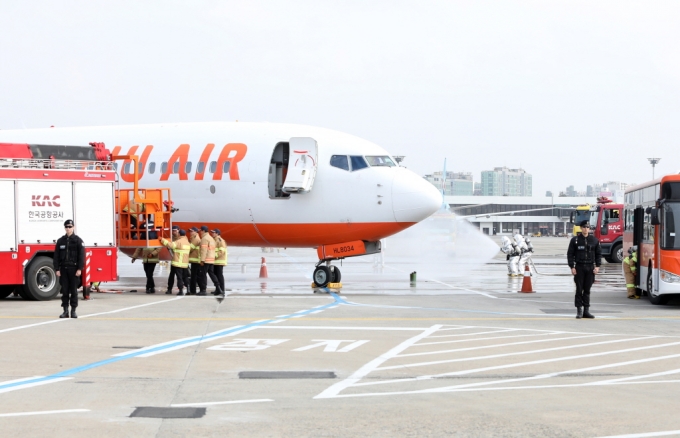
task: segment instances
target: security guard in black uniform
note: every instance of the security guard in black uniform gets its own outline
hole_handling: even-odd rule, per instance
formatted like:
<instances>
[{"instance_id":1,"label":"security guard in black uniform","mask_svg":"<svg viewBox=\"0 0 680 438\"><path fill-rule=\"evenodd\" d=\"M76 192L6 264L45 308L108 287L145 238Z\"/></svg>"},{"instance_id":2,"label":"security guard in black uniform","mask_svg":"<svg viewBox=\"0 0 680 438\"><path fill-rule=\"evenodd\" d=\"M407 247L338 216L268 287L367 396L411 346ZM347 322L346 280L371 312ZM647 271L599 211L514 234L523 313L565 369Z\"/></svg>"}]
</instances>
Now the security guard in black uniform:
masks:
<instances>
[{"instance_id":1,"label":"security guard in black uniform","mask_svg":"<svg viewBox=\"0 0 680 438\"><path fill-rule=\"evenodd\" d=\"M569 244L567 256L569 265L576 284L575 306L577 307L576 319L595 317L589 312L590 302L590 290L595 278L601 264L601 248L600 243L596 237L589 235L590 229L589 221L582 221L580 225L582 233L572 238Z\"/></svg>"},{"instance_id":2,"label":"security guard in black uniform","mask_svg":"<svg viewBox=\"0 0 680 438\"><path fill-rule=\"evenodd\" d=\"M70 219L64 222L66 234L60 238L56 243L53 262L56 274L60 278L60 282L62 294L62 306L64 311L59 318L69 318L69 301L72 308L70 318L77 318L76 310L78 303L77 289L80 282L79 278L84 267L85 257L84 245L82 239L74 234L74 222Z\"/></svg>"}]
</instances>

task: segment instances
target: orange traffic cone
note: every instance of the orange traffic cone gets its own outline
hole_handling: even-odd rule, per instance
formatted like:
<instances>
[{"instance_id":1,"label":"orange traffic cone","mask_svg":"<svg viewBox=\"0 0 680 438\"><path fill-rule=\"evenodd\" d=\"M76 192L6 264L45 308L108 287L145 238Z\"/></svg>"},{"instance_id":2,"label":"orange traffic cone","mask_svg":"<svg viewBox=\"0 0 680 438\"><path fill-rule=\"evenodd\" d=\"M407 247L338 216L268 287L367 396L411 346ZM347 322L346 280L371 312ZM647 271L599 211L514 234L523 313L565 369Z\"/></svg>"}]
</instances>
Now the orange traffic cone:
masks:
<instances>
[{"instance_id":1,"label":"orange traffic cone","mask_svg":"<svg viewBox=\"0 0 680 438\"><path fill-rule=\"evenodd\" d=\"M527 293L533 293L531 279L531 273L528 264L525 264L524 278L523 279L522 287L520 292Z\"/></svg>"},{"instance_id":2,"label":"orange traffic cone","mask_svg":"<svg viewBox=\"0 0 680 438\"><path fill-rule=\"evenodd\" d=\"M267 268L266 263L266 261L264 257L262 257L262 259L260 271L259 278L268 278Z\"/></svg>"}]
</instances>

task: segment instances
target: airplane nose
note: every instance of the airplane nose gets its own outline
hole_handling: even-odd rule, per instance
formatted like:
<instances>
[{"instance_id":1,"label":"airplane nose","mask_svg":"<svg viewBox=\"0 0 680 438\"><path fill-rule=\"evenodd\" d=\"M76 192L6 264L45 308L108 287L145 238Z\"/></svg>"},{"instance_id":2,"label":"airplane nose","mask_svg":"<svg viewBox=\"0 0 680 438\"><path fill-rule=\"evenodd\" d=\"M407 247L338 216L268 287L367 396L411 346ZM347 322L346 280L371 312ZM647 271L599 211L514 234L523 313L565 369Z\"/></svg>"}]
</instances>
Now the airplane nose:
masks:
<instances>
[{"instance_id":1,"label":"airplane nose","mask_svg":"<svg viewBox=\"0 0 680 438\"><path fill-rule=\"evenodd\" d=\"M410 170L401 168L394 179L392 188L393 208L394 215L397 222L416 223L425 219L437 211L442 203L442 194L430 183Z\"/></svg>"}]
</instances>

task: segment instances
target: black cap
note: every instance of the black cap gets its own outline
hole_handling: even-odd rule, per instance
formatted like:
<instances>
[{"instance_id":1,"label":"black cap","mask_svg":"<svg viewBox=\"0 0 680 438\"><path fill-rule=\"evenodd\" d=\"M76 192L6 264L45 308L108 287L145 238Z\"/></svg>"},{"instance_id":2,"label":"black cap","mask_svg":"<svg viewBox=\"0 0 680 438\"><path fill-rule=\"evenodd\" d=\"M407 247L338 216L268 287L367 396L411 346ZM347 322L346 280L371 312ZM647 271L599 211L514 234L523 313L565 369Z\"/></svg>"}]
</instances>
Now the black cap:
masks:
<instances>
[{"instance_id":1,"label":"black cap","mask_svg":"<svg viewBox=\"0 0 680 438\"><path fill-rule=\"evenodd\" d=\"M204 226L201 226L201 231L208 232L209 230L209 229L206 225L202 225Z\"/></svg>"},{"instance_id":2,"label":"black cap","mask_svg":"<svg viewBox=\"0 0 680 438\"><path fill-rule=\"evenodd\" d=\"M197 228L194 226L190 228L189 227L189 231L198 232L198 228Z\"/></svg>"},{"instance_id":3,"label":"black cap","mask_svg":"<svg viewBox=\"0 0 680 438\"><path fill-rule=\"evenodd\" d=\"M582 228L585 227L590 228L590 226L589 221L585 220L581 222L579 226Z\"/></svg>"},{"instance_id":4,"label":"black cap","mask_svg":"<svg viewBox=\"0 0 680 438\"><path fill-rule=\"evenodd\" d=\"M172 230L178 230L180 229L179 226L175 225L173 225L172 228Z\"/></svg>"},{"instance_id":5,"label":"black cap","mask_svg":"<svg viewBox=\"0 0 680 438\"><path fill-rule=\"evenodd\" d=\"M74 224L73 220L69 219L64 222L64 227L68 226L71 225L69 226L74 226Z\"/></svg>"},{"instance_id":6,"label":"black cap","mask_svg":"<svg viewBox=\"0 0 680 438\"><path fill-rule=\"evenodd\" d=\"M180 236L184 236L186 235L186 231L184 229L180 229L179 232Z\"/></svg>"},{"instance_id":7,"label":"black cap","mask_svg":"<svg viewBox=\"0 0 680 438\"><path fill-rule=\"evenodd\" d=\"M218 234L216 235L221 235L221 233L219 229L215 229L211 230L211 232Z\"/></svg>"}]
</instances>

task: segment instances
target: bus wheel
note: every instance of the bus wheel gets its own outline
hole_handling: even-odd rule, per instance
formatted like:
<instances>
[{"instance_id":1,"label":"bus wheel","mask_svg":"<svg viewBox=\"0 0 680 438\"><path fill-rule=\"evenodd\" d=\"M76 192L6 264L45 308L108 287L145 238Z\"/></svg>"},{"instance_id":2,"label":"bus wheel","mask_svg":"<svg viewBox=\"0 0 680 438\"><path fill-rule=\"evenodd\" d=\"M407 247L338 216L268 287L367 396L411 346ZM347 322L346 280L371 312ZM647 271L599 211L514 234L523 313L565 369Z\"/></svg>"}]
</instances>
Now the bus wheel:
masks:
<instances>
[{"instance_id":1,"label":"bus wheel","mask_svg":"<svg viewBox=\"0 0 680 438\"><path fill-rule=\"evenodd\" d=\"M48 257L41 256L34 259L31 263L26 271L26 282L24 290L32 299L42 301L50 300L58 295L60 287L59 280L53 266L53 259Z\"/></svg>"},{"instance_id":2,"label":"bus wheel","mask_svg":"<svg viewBox=\"0 0 680 438\"><path fill-rule=\"evenodd\" d=\"M623 248L621 244L616 244L612 249L612 251L610 257L610 262L615 263L622 263L624 258L623 252Z\"/></svg>"},{"instance_id":3,"label":"bus wheel","mask_svg":"<svg viewBox=\"0 0 680 438\"><path fill-rule=\"evenodd\" d=\"M655 295L653 289L653 281L651 272L651 268L648 273L647 282L647 290L650 303L657 305L662 305L667 303L669 297L664 295Z\"/></svg>"},{"instance_id":4,"label":"bus wheel","mask_svg":"<svg viewBox=\"0 0 680 438\"><path fill-rule=\"evenodd\" d=\"M0 299L3 299L8 297L14 290L15 286L13 285L1 285L0 288Z\"/></svg>"}]
</instances>

